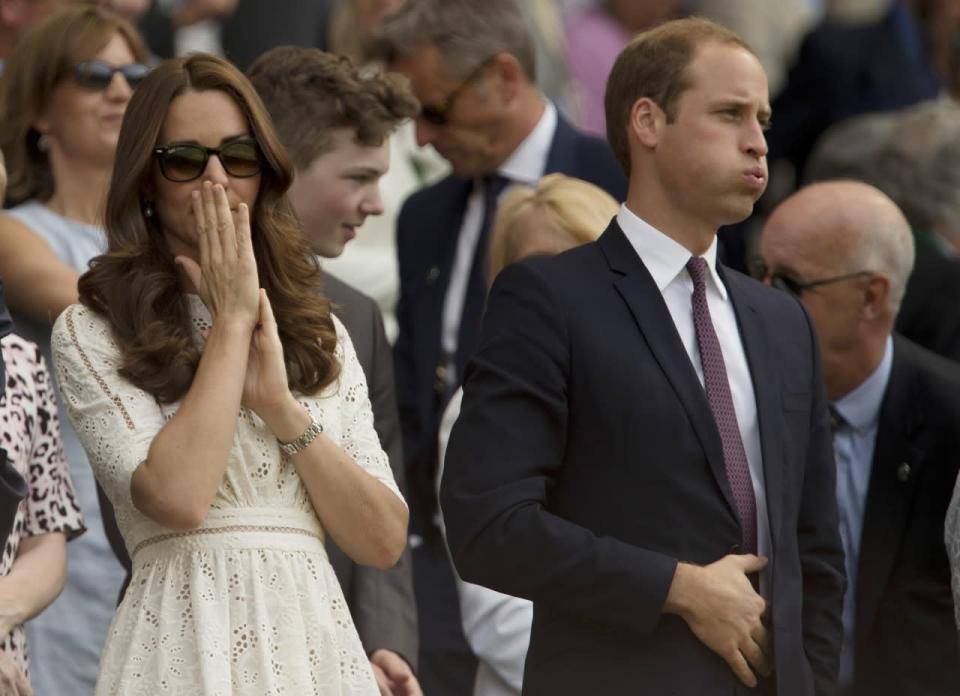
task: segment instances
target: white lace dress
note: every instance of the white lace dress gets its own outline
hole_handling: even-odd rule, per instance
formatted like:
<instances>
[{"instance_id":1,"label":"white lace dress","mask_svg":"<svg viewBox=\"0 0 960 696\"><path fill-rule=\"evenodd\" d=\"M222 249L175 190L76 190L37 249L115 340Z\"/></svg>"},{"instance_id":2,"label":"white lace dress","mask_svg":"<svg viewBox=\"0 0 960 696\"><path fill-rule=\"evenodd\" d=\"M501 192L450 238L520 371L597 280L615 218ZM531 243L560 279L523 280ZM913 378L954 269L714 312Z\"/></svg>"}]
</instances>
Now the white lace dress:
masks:
<instances>
[{"instance_id":1,"label":"white lace dress","mask_svg":"<svg viewBox=\"0 0 960 696\"><path fill-rule=\"evenodd\" d=\"M952 587L954 599L955 617L958 628L960 631L960 477L958 477L952 498L947 511L945 525L945 543L948 556L951 565Z\"/></svg>"},{"instance_id":2,"label":"white lace dress","mask_svg":"<svg viewBox=\"0 0 960 696\"><path fill-rule=\"evenodd\" d=\"M115 507L117 522L133 560L132 580L113 621L101 659L96 696L222 695L229 696L379 694L370 667L324 548L324 534L301 480L260 417L242 408L225 475L202 528L180 533L155 523L133 507L129 490L133 471L145 459L153 437L177 410L178 404L160 406L153 397L117 375L119 354L106 321L85 307L74 304L60 316L54 328L52 342L56 370L68 411L98 478ZM336 320L342 369L340 379L317 397L300 397L301 403L323 424L325 433L347 451L360 465L400 496L374 430L364 376L344 327ZM210 315L197 296L189 296L195 329L209 327Z\"/></svg>"}]
</instances>

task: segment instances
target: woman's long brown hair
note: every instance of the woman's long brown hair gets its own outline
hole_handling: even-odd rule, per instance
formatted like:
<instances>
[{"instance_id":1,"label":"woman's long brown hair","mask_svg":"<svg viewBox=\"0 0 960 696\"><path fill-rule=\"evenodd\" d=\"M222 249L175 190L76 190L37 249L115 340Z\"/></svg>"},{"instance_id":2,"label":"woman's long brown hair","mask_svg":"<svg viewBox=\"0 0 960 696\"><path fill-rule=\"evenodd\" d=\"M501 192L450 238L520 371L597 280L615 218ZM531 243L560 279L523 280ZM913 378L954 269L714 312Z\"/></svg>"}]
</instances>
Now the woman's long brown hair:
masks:
<instances>
[{"instance_id":1,"label":"woman's long brown hair","mask_svg":"<svg viewBox=\"0 0 960 696\"><path fill-rule=\"evenodd\" d=\"M293 171L261 102L247 79L227 61L204 53L163 62L137 88L127 108L120 134L106 209L105 223L108 251L91 262L91 269L79 279L80 302L108 319L121 352L120 375L166 404L182 398L192 382L201 355L193 340L188 307L174 262L155 216L144 216L144 194L151 190L156 165L153 154L170 102L186 91L220 90L232 98L245 116L264 157L259 196L251 217L252 239L261 287L265 288L276 317L291 389L313 395L337 379L341 367L334 356L337 339L329 303L320 292L320 270L285 196Z\"/></svg>"}]
</instances>

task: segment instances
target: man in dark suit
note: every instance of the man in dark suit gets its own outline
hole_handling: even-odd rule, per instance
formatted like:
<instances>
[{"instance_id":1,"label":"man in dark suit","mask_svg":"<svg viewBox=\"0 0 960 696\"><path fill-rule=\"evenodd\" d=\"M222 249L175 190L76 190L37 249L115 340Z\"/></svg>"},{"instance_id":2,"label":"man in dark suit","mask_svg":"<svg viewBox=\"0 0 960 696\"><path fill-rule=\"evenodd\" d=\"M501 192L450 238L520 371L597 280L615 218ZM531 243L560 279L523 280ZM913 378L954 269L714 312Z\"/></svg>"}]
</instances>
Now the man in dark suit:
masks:
<instances>
[{"instance_id":1,"label":"man in dark suit","mask_svg":"<svg viewBox=\"0 0 960 696\"><path fill-rule=\"evenodd\" d=\"M378 183L389 167L389 136L397 125L416 111L417 103L404 84L393 76L362 72L346 58L307 48L289 46L269 50L250 67L249 75L272 117L279 137L295 165L295 180L288 195L315 253L324 258L337 257L368 216L383 212ZM422 696L414 671L418 657L417 622L409 550L405 551L398 565L387 572L356 564L329 540L328 552L383 693L395 696ZM370 297L326 274L325 293L347 329L368 382L375 428L389 459L400 489L404 489L401 441L391 354L379 309Z\"/></svg>"},{"instance_id":2,"label":"man in dark suit","mask_svg":"<svg viewBox=\"0 0 960 696\"><path fill-rule=\"evenodd\" d=\"M844 694L855 696L948 696L960 693L960 664L948 559L944 543L944 521L960 462L960 367L897 335L890 335L913 266L914 248L910 225L893 202L877 189L859 182L841 181L812 185L792 196L774 211L763 231L760 247L770 281L800 297L816 326L822 353L827 392L834 415L833 437L837 460L837 500L849 582L844 603L844 642L839 680Z\"/></svg>"},{"instance_id":3,"label":"man in dark suit","mask_svg":"<svg viewBox=\"0 0 960 696\"><path fill-rule=\"evenodd\" d=\"M764 128L770 117L766 78L758 61L736 35L705 20L684 18L640 35L623 50L612 71L606 91L607 137L631 179L626 203L599 241L554 257L523 262L502 271L490 294L479 351L467 371L463 409L450 441L441 497L452 556L463 579L534 601L534 620L525 671L524 694L645 693L678 695L776 693L782 696L835 694L841 631L843 556L838 533L828 417L815 335L800 303L716 263L716 228L746 218L766 184Z\"/></svg>"},{"instance_id":4,"label":"man in dark suit","mask_svg":"<svg viewBox=\"0 0 960 696\"><path fill-rule=\"evenodd\" d=\"M400 214L397 231L400 269L399 334L395 350L399 400L409 478L421 515L410 522L420 534L433 511L433 476L435 471L438 419L446 400L459 385L464 365L476 349L485 294L486 237L500 191L512 183L535 184L544 173L560 172L593 182L619 198L625 191L625 181L606 143L576 131L536 89L533 42L515 0L412 0L388 19L374 43L374 53L411 79L412 89L424 107L416 122L418 143L432 145L452 166L452 175L410 197Z\"/></svg>"},{"instance_id":5,"label":"man in dark suit","mask_svg":"<svg viewBox=\"0 0 960 696\"><path fill-rule=\"evenodd\" d=\"M433 693L459 696L473 689L473 661L462 633L453 579L435 516L437 510L435 488L439 423L444 406L459 386L466 361L476 350L485 296L487 238L500 193L512 183L534 185L546 173L559 172L593 182L619 199L625 193L625 180L605 142L576 131L537 89L534 44L517 0L410 0L386 20L372 47L374 55L410 78L413 91L423 106L415 125L419 144L430 144L451 164L452 175L412 195L403 206L396 225L400 289L396 313L399 331L394 351L398 397L407 473L418 602L421 606L422 663L432 672L424 686Z\"/></svg>"}]
</instances>

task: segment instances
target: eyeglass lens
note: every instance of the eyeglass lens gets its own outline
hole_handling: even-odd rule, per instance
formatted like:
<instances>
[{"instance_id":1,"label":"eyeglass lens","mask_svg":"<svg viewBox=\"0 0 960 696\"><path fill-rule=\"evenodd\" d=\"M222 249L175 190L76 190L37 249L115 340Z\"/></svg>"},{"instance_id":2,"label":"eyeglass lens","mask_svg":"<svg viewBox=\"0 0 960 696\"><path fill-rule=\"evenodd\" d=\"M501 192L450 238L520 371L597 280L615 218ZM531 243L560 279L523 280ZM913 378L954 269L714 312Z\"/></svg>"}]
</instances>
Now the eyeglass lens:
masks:
<instances>
[{"instance_id":1,"label":"eyeglass lens","mask_svg":"<svg viewBox=\"0 0 960 696\"><path fill-rule=\"evenodd\" d=\"M107 89L116 73L121 73L130 87L134 88L150 73L150 68L144 64L135 63L118 66L110 65L101 61L89 61L80 63L76 67L76 80L81 86L93 89Z\"/></svg>"}]
</instances>

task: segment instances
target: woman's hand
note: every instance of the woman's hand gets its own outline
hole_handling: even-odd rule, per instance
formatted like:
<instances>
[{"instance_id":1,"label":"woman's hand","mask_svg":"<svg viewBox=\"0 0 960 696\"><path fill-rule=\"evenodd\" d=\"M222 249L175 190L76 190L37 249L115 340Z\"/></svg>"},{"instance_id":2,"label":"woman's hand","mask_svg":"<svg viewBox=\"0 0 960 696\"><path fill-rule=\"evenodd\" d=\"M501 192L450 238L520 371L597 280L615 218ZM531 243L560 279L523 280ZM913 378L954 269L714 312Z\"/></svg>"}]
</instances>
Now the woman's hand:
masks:
<instances>
[{"instance_id":1,"label":"woman's hand","mask_svg":"<svg viewBox=\"0 0 960 696\"><path fill-rule=\"evenodd\" d=\"M29 683L23 673L11 657L4 653L0 652L0 696L32 696L33 692Z\"/></svg>"},{"instance_id":2,"label":"woman's hand","mask_svg":"<svg viewBox=\"0 0 960 696\"><path fill-rule=\"evenodd\" d=\"M175 260L191 281L213 317L214 323L219 319L239 319L253 327L257 322L260 311L259 287L256 264L252 246L248 207L242 203L238 206L236 224L224 187L207 182L202 185L202 191L193 191L191 201L195 220L199 255L199 266L194 260L184 256L178 256Z\"/></svg>"},{"instance_id":3,"label":"woman's hand","mask_svg":"<svg viewBox=\"0 0 960 696\"><path fill-rule=\"evenodd\" d=\"M288 386L288 378L283 356L283 347L278 334L277 325L265 290L259 289L259 313L258 322L252 335L246 373L243 387L242 404L256 413L269 424L273 419L274 413L294 400Z\"/></svg>"}]
</instances>

